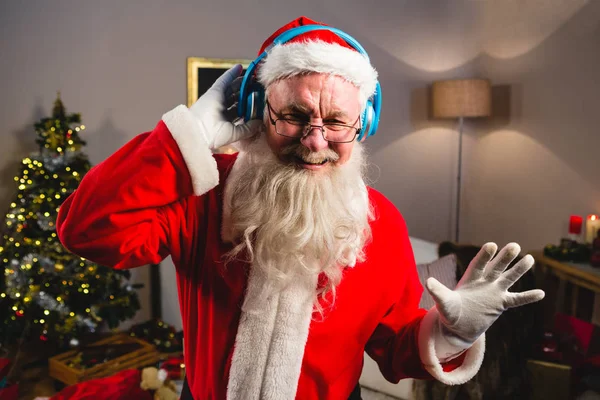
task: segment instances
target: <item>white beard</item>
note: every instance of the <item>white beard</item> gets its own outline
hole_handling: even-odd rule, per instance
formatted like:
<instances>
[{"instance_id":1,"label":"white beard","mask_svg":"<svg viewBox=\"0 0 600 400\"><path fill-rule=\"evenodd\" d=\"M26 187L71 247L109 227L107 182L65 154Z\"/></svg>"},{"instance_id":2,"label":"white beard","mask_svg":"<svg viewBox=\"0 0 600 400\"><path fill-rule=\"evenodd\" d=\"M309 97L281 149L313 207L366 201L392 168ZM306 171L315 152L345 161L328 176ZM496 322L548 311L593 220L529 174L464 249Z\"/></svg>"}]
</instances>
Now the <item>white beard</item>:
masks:
<instances>
[{"instance_id":1,"label":"white beard","mask_svg":"<svg viewBox=\"0 0 600 400\"><path fill-rule=\"evenodd\" d=\"M364 247L371 234L369 223L372 216L367 190L363 178L365 163L361 145L356 143L350 160L339 166L330 165L325 173L302 169L293 164L282 163L266 144L265 133L245 144L231 172L226 186L224 212L223 238L237 244L229 254L230 259L245 254L255 273L261 275L262 288L256 292L252 299L247 298L244 304L244 312L260 310L269 296L286 288L292 280L312 282L321 272L327 277L325 286L315 292L314 304L318 310L322 311L317 295L330 291L335 295L335 289L340 281L343 268L364 260ZM316 162L322 157L334 158L338 156L329 150L321 154L309 153L307 148L298 146L285 150L297 154L301 152L304 158Z\"/></svg>"}]
</instances>

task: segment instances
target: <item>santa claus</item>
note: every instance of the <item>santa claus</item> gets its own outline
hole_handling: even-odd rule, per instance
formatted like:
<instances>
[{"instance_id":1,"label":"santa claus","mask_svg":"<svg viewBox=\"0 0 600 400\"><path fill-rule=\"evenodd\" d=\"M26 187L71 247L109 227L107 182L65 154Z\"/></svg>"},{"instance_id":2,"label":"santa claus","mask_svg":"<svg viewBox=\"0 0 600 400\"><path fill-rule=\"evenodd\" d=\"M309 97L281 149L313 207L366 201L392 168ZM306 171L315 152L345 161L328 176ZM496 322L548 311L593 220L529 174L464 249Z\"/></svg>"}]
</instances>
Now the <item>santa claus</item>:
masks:
<instances>
[{"instance_id":1,"label":"santa claus","mask_svg":"<svg viewBox=\"0 0 600 400\"><path fill-rule=\"evenodd\" d=\"M498 247L492 243L485 244L454 291L431 278L426 285L437 304L430 311L417 308L422 293L404 220L394 206L380 193L364 184L365 155L360 140L375 117L364 112L378 89L377 74L365 53L337 31L302 16L278 30L263 44L253 77L265 92L261 119L235 123L225 117L227 106L239 97L241 65L228 70L191 108L179 106L165 114L152 132L142 133L89 172L60 209L57 224L60 241L73 252L98 263L122 269L160 262L169 254L175 263L184 335L189 398L242 400L333 399L361 398L356 386L362 369L364 350L377 362L385 378L394 383L405 377L434 378L451 385L465 382L477 372L484 354L484 332L505 309L542 299L542 290L513 294L507 289L534 264L530 255L506 271L521 249L510 243L495 256ZM275 39L295 27L310 25L323 26L282 41ZM213 154L213 149L236 142L240 152L233 155Z\"/></svg>"}]
</instances>

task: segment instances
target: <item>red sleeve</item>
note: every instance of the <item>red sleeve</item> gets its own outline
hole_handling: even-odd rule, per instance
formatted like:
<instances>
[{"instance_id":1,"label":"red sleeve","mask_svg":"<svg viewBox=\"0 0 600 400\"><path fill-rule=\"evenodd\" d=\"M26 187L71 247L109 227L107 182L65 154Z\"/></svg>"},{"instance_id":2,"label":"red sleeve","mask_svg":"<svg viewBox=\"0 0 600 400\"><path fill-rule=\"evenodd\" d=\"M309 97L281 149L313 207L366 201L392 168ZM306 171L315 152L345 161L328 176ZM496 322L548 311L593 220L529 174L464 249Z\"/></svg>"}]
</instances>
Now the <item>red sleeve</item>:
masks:
<instances>
[{"instance_id":1,"label":"red sleeve","mask_svg":"<svg viewBox=\"0 0 600 400\"><path fill-rule=\"evenodd\" d=\"M389 381L395 383L404 378L433 379L432 375L426 370L420 358L418 341L420 325L427 310L419 308L420 301L423 289L418 276L412 248L404 219L394 206L380 194L373 191L371 195L376 205L377 218L384 227L373 227L385 232L385 238L393 238L389 243L385 251L392 255L397 265L393 287L397 292L397 298L389 310L381 320L369 340L365 349L371 358L377 362L383 376ZM464 355L454 359L442 365L445 371L450 371L461 365Z\"/></svg>"},{"instance_id":2,"label":"red sleeve","mask_svg":"<svg viewBox=\"0 0 600 400\"><path fill-rule=\"evenodd\" d=\"M90 170L82 180L79 187L60 207L57 222L57 233L64 246L74 253L98 263L120 269L159 262L169 254L169 231L167 222L174 212L170 205L193 194L193 183L178 145L165 123L161 120L153 131L138 135L106 160Z\"/></svg>"}]
</instances>

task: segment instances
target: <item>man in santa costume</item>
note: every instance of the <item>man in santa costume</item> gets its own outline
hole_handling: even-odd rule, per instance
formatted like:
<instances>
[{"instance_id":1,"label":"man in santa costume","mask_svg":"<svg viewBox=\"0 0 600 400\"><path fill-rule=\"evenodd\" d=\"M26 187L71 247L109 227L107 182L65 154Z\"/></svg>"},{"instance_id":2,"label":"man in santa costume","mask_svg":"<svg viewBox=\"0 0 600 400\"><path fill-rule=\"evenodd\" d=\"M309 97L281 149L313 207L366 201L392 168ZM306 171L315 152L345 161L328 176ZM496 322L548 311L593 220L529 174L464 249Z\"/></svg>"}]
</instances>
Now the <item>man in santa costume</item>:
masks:
<instances>
[{"instance_id":1,"label":"man in santa costume","mask_svg":"<svg viewBox=\"0 0 600 400\"><path fill-rule=\"evenodd\" d=\"M166 113L153 130L136 137L86 175L79 188L61 206L56 226L62 243L73 252L98 263L122 269L160 262L170 254L175 265L185 341L185 360L190 393L195 400L218 399L242 400L347 399L355 395L365 351L377 362L385 378L394 383L405 377L437 379L448 384L462 384L477 372L484 354L484 332L505 309L539 300L545 295L540 289L522 293L507 292L510 286L534 264L530 255L511 268L506 268L520 252L518 244L509 244L498 253L495 243L485 244L454 291L431 279L425 284L437 303L430 311L417 308L422 292L405 223L399 211L380 193L364 184L365 155L358 137L364 106L376 89L378 75L366 57L331 30L315 30L296 37L286 43L273 45L274 37L294 27L318 23L302 16L279 29L264 43L259 53L266 52L255 77L267 92L263 119L234 124L224 116L242 69L239 65L226 72L190 109L181 105ZM215 155L211 150L236 142L241 151L234 155Z\"/></svg>"}]
</instances>

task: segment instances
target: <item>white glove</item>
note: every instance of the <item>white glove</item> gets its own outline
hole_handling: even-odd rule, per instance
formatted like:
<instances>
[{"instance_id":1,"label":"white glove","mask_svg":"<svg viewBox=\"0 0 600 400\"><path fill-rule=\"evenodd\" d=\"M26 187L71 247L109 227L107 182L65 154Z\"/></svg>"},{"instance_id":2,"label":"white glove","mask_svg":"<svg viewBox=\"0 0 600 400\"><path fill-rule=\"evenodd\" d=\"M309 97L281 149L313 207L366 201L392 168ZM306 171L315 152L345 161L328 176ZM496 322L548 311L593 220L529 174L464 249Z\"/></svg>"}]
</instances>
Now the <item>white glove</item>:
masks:
<instances>
[{"instance_id":1,"label":"white glove","mask_svg":"<svg viewBox=\"0 0 600 400\"><path fill-rule=\"evenodd\" d=\"M494 258L497 248L496 243L486 243L470 263L465 273L453 291L449 289L434 278L429 278L426 283L426 287L437 305L429 311L438 313L439 322L437 332L433 332L435 343L436 354L441 361L450 359L471 346L493 323L505 310L541 300L545 294L542 290L536 289L520 293L507 292L510 287L534 265L534 258L530 255L526 255L514 266L506 271L506 267L520 254L520 246L515 243L508 244Z\"/></svg>"},{"instance_id":2,"label":"white glove","mask_svg":"<svg viewBox=\"0 0 600 400\"><path fill-rule=\"evenodd\" d=\"M225 118L226 106L226 92L233 82L240 74L242 70L242 66L238 64L227 71L218 78L214 83L190 108L191 112L197 120L204 138L210 149L215 149L249 137L256 133L262 124L261 120L253 120L243 124L235 124Z\"/></svg>"}]
</instances>

